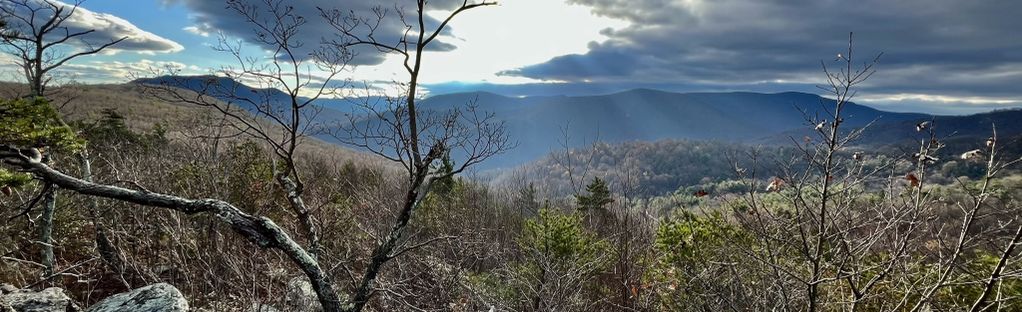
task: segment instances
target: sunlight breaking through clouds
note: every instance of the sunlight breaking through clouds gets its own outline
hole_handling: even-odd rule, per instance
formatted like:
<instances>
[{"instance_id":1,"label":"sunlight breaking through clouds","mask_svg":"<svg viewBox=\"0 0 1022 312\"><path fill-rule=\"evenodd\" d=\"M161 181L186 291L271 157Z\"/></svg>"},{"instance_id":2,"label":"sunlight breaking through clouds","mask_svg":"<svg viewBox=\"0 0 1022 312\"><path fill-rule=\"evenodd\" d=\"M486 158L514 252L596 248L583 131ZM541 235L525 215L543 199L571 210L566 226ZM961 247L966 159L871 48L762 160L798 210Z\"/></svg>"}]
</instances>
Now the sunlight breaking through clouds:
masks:
<instances>
[{"instance_id":1,"label":"sunlight breaking through clouds","mask_svg":"<svg viewBox=\"0 0 1022 312\"><path fill-rule=\"evenodd\" d=\"M481 82L513 84L538 81L530 78L499 75L498 72L544 61L559 55L587 52L590 46L607 39L605 33L628 25L628 21L612 18L595 16L586 7L558 1L540 0L500 1L497 6L483 8L458 16L442 40L451 47L426 53L427 61L423 64L425 74L420 78L425 84L451 82ZM172 0L166 4L185 6L191 13L193 25L186 27L184 31L204 37L219 32L242 39L251 38L251 27L233 11L224 10L223 5L194 0ZM383 55L375 51L362 51L357 63L361 65L352 76L359 80L388 81L402 77L401 57L394 55ZM330 8L337 4L332 1L306 0L293 3L299 14L310 16L308 30L299 39L308 44L332 37L334 30L323 23L316 7ZM348 3L348 8L363 13L375 5L390 7L378 1L356 1ZM381 40L393 39L399 28L394 28L395 18L380 28L383 33ZM435 5L428 15L435 21L448 12L444 3L430 3Z\"/></svg>"},{"instance_id":2,"label":"sunlight breaking through clouds","mask_svg":"<svg viewBox=\"0 0 1022 312\"><path fill-rule=\"evenodd\" d=\"M1022 8L1022 2L908 1L895 2L878 0L855 2L815 1L797 2L778 0L665 1L651 0L569 0L589 8L597 15L630 21L629 26L604 32L610 39L591 45L587 52L562 55L534 64L502 72L504 75L537 79L579 82L675 84L679 90L690 84L739 85L767 81L781 81L774 90L783 91L793 86L782 81L823 82L819 62L847 48L847 33L855 32L856 57L863 61L879 52L884 52L879 73L863 89L864 93L890 94L895 93L930 94L934 97L915 97L919 101L939 101L939 97L1008 97L1010 101L1018 101L1017 85L1022 84L1022 54L1011 52L1022 50L1017 31L1022 25L1016 15Z\"/></svg>"}]
</instances>

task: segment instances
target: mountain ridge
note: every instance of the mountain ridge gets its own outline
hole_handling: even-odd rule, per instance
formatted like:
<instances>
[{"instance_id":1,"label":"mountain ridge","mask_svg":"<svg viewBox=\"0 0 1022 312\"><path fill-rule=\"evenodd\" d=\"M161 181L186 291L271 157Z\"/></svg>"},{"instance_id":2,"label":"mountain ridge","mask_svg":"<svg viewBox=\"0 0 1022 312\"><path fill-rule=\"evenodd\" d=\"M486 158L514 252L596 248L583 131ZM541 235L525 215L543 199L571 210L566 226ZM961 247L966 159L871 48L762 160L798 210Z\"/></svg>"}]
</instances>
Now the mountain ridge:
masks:
<instances>
[{"instance_id":1,"label":"mountain ridge","mask_svg":"<svg viewBox=\"0 0 1022 312\"><path fill-rule=\"evenodd\" d=\"M835 101L815 94L793 91L770 93L739 91L717 92L676 92L644 88L638 88L600 95L561 96L534 96L514 97L486 91L465 92L431 95L417 101L421 110L445 110L464 107L474 103L478 110L493 113L497 121L505 123L512 141L519 143L517 148L483 163L482 169L509 168L538 159L553 150L580 147L595 140L611 143L637 141L654 141L667 139L708 140L753 144L791 144L790 137L800 138L811 131L813 123L828 119ZM878 145L901 142L884 135L886 129L911 126L922 120L931 120L971 128L959 133L981 134L976 122L967 122L974 115L962 116L891 112L849 101L843 110L844 126L849 129L869 126L877 130L869 130L864 134L863 145ZM323 99L319 102L324 108L319 121L339 120L358 110L353 102L360 99ZM135 83L153 83L171 79L185 79L187 89L201 85L194 80L212 78L208 76L189 77L161 77L135 81ZM239 82L220 77L218 82L244 92L261 92ZM988 112L999 121L1010 120L1016 110ZM262 89L272 97L286 96L284 92ZM1011 133L1022 132L1021 126L1005 128Z\"/></svg>"}]
</instances>

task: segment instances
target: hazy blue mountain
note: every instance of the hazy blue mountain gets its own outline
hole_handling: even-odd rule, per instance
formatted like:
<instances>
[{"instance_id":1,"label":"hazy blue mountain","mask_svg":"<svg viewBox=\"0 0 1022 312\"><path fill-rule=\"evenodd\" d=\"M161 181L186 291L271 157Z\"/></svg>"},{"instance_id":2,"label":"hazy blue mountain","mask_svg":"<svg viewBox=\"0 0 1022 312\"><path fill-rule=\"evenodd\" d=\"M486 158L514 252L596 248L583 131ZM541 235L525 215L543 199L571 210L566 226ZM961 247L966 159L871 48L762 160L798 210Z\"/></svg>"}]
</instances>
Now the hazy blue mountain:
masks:
<instances>
[{"instance_id":1,"label":"hazy blue mountain","mask_svg":"<svg viewBox=\"0 0 1022 312\"><path fill-rule=\"evenodd\" d=\"M891 152L902 151L908 151L918 147L919 142L929 140L930 131L916 132L916 125L925 121L930 122L935 137L950 147L944 151L950 153L964 149L970 149L983 147L985 140L992 135L993 125L997 127L998 136L1002 138L1002 142L1008 142L1007 138L1016 138L1022 134L1022 109L1007 109L969 115L955 116L943 116L921 115L905 119L879 121L865 128L861 135L853 144L863 148L876 148ZM811 134L812 130L806 127L783 132L767 138L760 142L770 144L790 144L793 138L799 138Z\"/></svg>"},{"instance_id":2,"label":"hazy blue mountain","mask_svg":"<svg viewBox=\"0 0 1022 312\"><path fill-rule=\"evenodd\" d=\"M961 116L934 116L930 118L919 118L893 122L881 123L870 127L864 132L862 141L871 144L878 144L882 143L897 144L907 142L918 142L921 137L928 136L928 133L919 133L915 131L915 125L920 122L931 121L935 135L941 139L979 138L983 140L991 136L994 124L1000 136L1011 136L1022 133L1022 109L1011 109Z\"/></svg>"},{"instance_id":3,"label":"hazy blue mountain","mask_svg":"<svg viewBox=\"0 0 1022 312\"><path fill-rule=\"evenodd\" d=\"M273 88L254 88L243 84L230 78L205 75L203 76L163 76L152 78L135 79L132 83L141 84L164 85L200 92L227 102L234 104L251 111L255 110L255 106L247 101L249 100L259 103L271 103L277 110L285 112L290 110L290 96L283 91ZM318 99L314 104L322 108L315 116L317 121L325 122L345 119L345 113L350 113L354 106L349 99L325 99Z\"/></svg>"},{"instance_id":4,"label":"hazy blue mountain","mask_svg":"<svg viewBox=\"0 0 1022 312\"><path fill-rule=\"evenodd\" d=\"M505 122L517 148L482 164L484 169L516 166L539 158L554 150L560 150L566 133L569 138L569 147L579 147L596 139L609 143L672 139L711 140L738 143L773 144L791 144L791 138L800 138L810 133L812 121L828 119L834 102L813 94L790 92L769 94L744 92L708 93L676 93L645 89L635 89L612 94L593 96L556 96L510 97L484 92L446 94L431 96L420 101L419 108L425 110L447 110L473 104L480 110L493 113L498 120ZM843 111L845 129L860 127L873 123L858 144L866 146L890 147L919 140L913 126L920 121L933 119L941 137L954 133L958 140L989 136L990 123L997 123L1001 132L1007 136L1022 134L1022 110L999 111L967 116L934 116L923 114L886 112L850 102ZM251 88L230 79L205 76L188 77L161 77L135 81L153 84L164 83L194 90L215 87L223 94L235 94L241 97L261 97L287 107L288 96L279 90ZM324 108L316 120L325 123L347 119L346 114L358 111L356 103L377 100L373 98L321 99L316 103Z\"/></svg>"},{"instance_id":5,"label":"hazy blue mountain","mask_svg":"<svg viewBox=\"0 0 1022 312\"><path fill-rule=\"evenodd\" d=\"M911 153L916 151L920 143L929 139L929 131L917 132L914 127L918 122L930 121L936 138L945 146L937 155L943 159L957 159L962 152L974 149L984 149L987 138L991 137L995 124L998 138L999 155L1004 159L1015 158L1022 154L1022 109L1011 109L961 116L936 116L929 118L877 124L866 129L857 144L864 148L869 148L888 153Z\"/></svg>"},{"instance_id":6,"label":"hazy blue mountain","mask_svg":"<svg viewBox=\"0 0 1022 312\"><path fill-rule=\"evenodd\" d=\"M811 94L791 92L771 94L740 92L718 93L675 93L644 89L637 89L608 95L510 98L490 93L465 93L434 96L421 102L424 109L444 109L475 101L480 109L493 112L502 120L506 121L513 138L519 143L518 148L489 162L487 167L505 167L529 161L560 147L566 125L572 146L579 146L585 141L592 141L599 133L599 139L606 142L641 141L652 141L664 139L696 139L735 142L759 142L766 138L794 129L810 127L805 117L812 119L829 117L827 110L833 106L833 101ZM844 112L846 126L861 126L873 121L896 122L924 118L922 114L884 112L865 106L849 103Z\"/></svg>"}]
</instances>

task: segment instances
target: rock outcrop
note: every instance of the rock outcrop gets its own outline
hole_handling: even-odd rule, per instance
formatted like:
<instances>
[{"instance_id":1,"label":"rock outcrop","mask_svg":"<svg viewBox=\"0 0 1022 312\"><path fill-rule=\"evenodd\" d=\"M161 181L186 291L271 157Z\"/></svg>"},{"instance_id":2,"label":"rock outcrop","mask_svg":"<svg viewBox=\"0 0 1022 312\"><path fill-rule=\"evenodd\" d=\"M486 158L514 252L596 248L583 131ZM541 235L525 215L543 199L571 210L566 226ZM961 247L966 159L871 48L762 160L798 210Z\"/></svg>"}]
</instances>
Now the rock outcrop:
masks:
<instances>
[{"instance_id":1,"label":"rock outcrop","mask_svg":"<svg viewBox=\"0 0 1022 312\"><path fill-rule=\"evenodd\" d=\"M287 284L287 288L285 300L286 306L288 311L304 311L317 312L322 311L322 307L319 303L318 298L311 284L306 277L297 277L290 280Z\"/></svg>"},{"instance_id":2,"label":"rock outcrop","mask_svg":"<svg viewBox=\"0 0 1022 312\"><path fill-rule=\"evenodd\" d=\"M169 284L163 283L158 283L111 296L90 307L87 312L113 312L126 311L149 312L179 312L188 311L189 307L187 301L179 290Z\"/></svg>"},{"instance_id":3,"label":"rock outcrop","mask_svg":"<svg viewBox=\"0 0 1022 312\"><path fill-rule=\"evenodd\" d=\"M8 284L5 284L0 287L0 312L54 312L77 311L79 310L77 306L64 292L61 288L52 287L36 292L29 290L20 290Z\"/></svg>"}]
</instances>

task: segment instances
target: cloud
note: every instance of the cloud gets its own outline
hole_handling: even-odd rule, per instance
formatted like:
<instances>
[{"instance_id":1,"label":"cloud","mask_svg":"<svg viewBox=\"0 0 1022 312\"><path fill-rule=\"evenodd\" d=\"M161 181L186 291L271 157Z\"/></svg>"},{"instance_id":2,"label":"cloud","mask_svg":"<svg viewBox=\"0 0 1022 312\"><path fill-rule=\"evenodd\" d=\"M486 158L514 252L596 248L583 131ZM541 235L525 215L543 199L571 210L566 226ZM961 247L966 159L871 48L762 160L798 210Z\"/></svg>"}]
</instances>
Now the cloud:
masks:
<instances>
[{"instance_id":1,"label":"cloud","mask_svg":"<svg viewBox=\"0 0 1022 312\"><path fill-rule=\"evenodd\" d=\"M940 115L966 115L987 112L1002 109L1007 109L1022 108L1022 101L1016 101L989 103L980 103L965 101L938 101L927 99L879 100L871 100L867 103L873 107L882 110L898 112L923 112Z\"/></svg>"},{"instance_id":2,"label":"cloud","mask_svg":"<svg viewBox=\"0 0 1022 312\"><path fill-rule=\"evenodd\" d=\"M375 33L375 38L384 43L396 43L399 37L404 31L404 26L396 12L400 10L406 17L413 19L407 22L414 24L414 3L408 1L407 6L392 6L387 1L369 0L359 0L338 2L334 0L295 0L280 2L281 5L293 9L294 15L303 17L305 24L295 36L296 40L303 43L297 54L306 55L315 49L324 40L336 39L337 31L322 18L320 8L325 10L340 9L344 12L353 12L359 16L369 18L374 16L372 10L377 7L387 8L387 13ZM198 34L219 32L257 45L255 26L242 15L230 8L222 1L194 0L165 0L163 5L181 5L191 11L190 15L196 26L192 26L185 30ZM384 55L373 48L365 47L358 50L357 56L353 63L360 65L375 65L384 62ZM268 21L269 13L265 0L237 0L236 2L254 9L260 22ZM429 0L428 8L435 10L451 10L461 4L462 0ZM437 42L431 43L430 49L436 51L449 51L457 47L447 42L454 33L446 31ZM428 30L433 28L440 23L436 18L428 15L425 21Z\"/></svg>"},{"instance_id":3,"label":"cloud","mask_svg":"<svg viewBox=\"0 0 1022 312\"><path fill-rule=\"evenodd\" d=\"M590 7L594 14L630 22L629 26L602 31L610 39L600 43L590 43L588 52L556 57L542 63L505 71L500 74L552 81L578 82L719 85L777 84L779 92L787 85L821 83L820 60L829 63L848 46L848 32L855 32L855 63L867 61L882 50L880 71L863 86L863 92L879 95L920 94L949 98L994 97L1022 100L1017 88L1022 82L1022 44L1018 32L1022 24L1016 13L1022 11L1022 1L1004 1L908 0L904 1L870 0L858 1L718 0L568 0L574 3Z\"/></svg>"},{"instance_id":4,"label":"cloud","mask_svg":"<svg viewBox=\"0 0 1022 312\"><path fill-rule=\"evenodd\" d=\"M84 61L70 62L61 66L50 74L55 78L53 84L61 84L70 82L87 83L91 84L96 83L106 84L111 83L126 83L138 77L150 76L156 70L161 71L172 70L184 75L192 75L209 74L208 70L200 68L194 65L188 65L180 62L168 61L158 61L146 59L141 59L136 61ZM18 68L14 63L13 57L5 54L0 54L0 81L10 81L24 83L25 81Z\"/></svg>"},{"instance_id":5,"label":"cloud","mask_svg":"<svg viewBox=\"0 0 1022 312\"><path fill-rule=\"evenodd\" d=\"M996 109L1017 108L1022 107L1022 100L1015 98L1009 98L974 96L953 97L949 96L936 96L928 94L882 94L873 96L866 96L859 99L860 102L868 103L877 109L901 112L926 112L935 114L954 115L961 115L991 111Z\"/></svg>"},{"instance_id":6,"label":"cloud","mask_svg":"<svg viewBox=\"0 0 1022 312\"><path fill-rule=\"evenodd\" d=\"M207 24L203 24L201 25L184 27L182 30L200 36L205 37L209 37L211 32L211 27Z\"/></svg>"},{"instance_id":7,"label":"cloud","mask_svg":"<svg viewBox=\"0 0 1022 312\"><path fill-rule=\"evenodd\" d=\"M172 70L182 75L191 75L204 74L209 72L196 67L179 62L169 61L156 61L145 59L133 62L111 61L96 61L72 63L66 64L57 70L56 75L62 75L79 82L88 83L125 83L138 77L150 75L153 70Z\"/></svg>"},{"instance_id":8,"label":"cloud","mask_svg":"<svg viewBox=\"0 0 1022 312\"><path fill-rule=\"evenodd\" d=\"M110 14L94 12L79 6L70 17L62 25L70 33L94 30L93 32L83 36L77 37L77 40L67 41L68 45L76 49L81 49L101 45L127 36L125 40L105 50L109 55L123 51L128 51L146 54L178 52L184 50L183 46L173 41L146 31L119 17ZM54 14L45 1L64 7L66 12L70 11L70 6L62 2L51 0L26 0L28 4L36 8L45 8L38 11L33 21L39 25ZM23 18L30 15L26 8L9 1L4 1L0 6L12 8L17 15ZM18 18L12 17L5 17L12 29L28 29L26 23ZM58 30L53 33L63 33L63 30Z\"/></svg>"}]
</instances>

